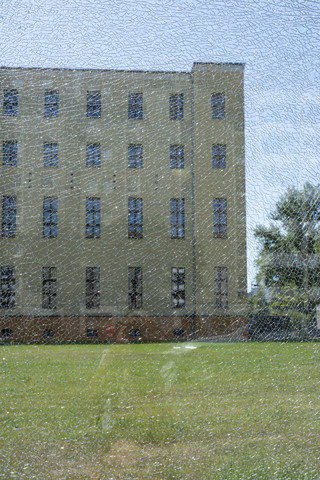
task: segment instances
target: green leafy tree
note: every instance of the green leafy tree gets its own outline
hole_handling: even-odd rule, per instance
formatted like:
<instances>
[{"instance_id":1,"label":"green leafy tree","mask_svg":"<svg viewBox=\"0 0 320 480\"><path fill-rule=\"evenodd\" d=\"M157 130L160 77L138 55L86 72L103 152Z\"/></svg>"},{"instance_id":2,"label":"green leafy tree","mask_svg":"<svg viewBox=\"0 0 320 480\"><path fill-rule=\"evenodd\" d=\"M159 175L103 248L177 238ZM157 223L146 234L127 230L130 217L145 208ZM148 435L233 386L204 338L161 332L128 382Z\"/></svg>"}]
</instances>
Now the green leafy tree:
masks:
<instances>
[{"instance_id":1,"label":"green leafy tree","mask_svg":"<svg viewBox=\"0 0 320 480\"><path fill-rule=\"evenodd\" d=\"M301 335L305 335L308 323L314 317L316 304L320 302L320 185L316 186L307 183L300 191L295 188L289 188L285 194L279 200L271 217L273 221L269 227L258 226L254 233L260 244L260 249L257 262L258 270L258 292L251 300L250 304L252 313L257 314L267 314L277 316L288 316L293 327L299 330Z\"/></svg>"}]
</instances>

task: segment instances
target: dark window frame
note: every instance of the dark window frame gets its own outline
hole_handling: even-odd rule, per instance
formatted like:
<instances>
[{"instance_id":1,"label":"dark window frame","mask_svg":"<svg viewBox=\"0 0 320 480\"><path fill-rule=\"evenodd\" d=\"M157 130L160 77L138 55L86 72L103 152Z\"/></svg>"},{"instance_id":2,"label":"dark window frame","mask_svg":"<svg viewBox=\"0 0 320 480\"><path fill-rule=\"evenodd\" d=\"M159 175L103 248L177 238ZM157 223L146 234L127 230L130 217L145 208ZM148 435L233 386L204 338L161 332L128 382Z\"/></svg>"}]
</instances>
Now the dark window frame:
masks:
<instances>
[{"instance_id":1,"label":"dark window frame","mask_svg":"<svg viewBox=\"0 0 320 480\"><path fill-rule=\"evenodd\" d=\"M143 199L141 198L130 197L128 200L128 239L143 239Z\"/></svg>"},{"instance_id":2,"label":"dark window frame","mask_svg":"<svg viewBox=\"0 0 320 480\"><path fill-rule=\"evenodd\" d=\"M2 237L8 238L12 238L16 236L16 229L17 207L17 201L15 196L3 196L2 199Z\"/></svg>"},{"instance_id":3,"label":"dark window frame","mask_svg":"<svg viewBox=\"0 0 320 480\"><path fill-rule=\"evenodd\" d=\"M59 116L59 91L57 90L49 90L44 92L44 117L47 118L55 118Z\"/></svg>"},{"instance_id":4,"label":"dark window frame","mask_svg":"<svg viewBox=\"0 0 320 480\"><path fill-rule=\"evenodd\" d=\"M185 215L184 198L171 198L170 201L170 233L171 239L185 239Z\"/></svg>"},{"instance_id":5,"label":"dark window frame","mask_svg":"<svg viewBox=\"0 0 320 480\"><path fill-rule=\"evenodd\" d=\"M1 266L0 274L1 274L0 282L1 300L1 308L6 309L10 309L15 307L16 299L16 282L15 267L13 266L3 265L5 266Z\"/></svg>"},{"instance_id":6,"label":"dark window frame","mask_svg":"<svg viewBox=\"0 0 320 480\"><path fill-rule=\"evenodd\" d=\"M222 120L226 118L225 107L225 94L223 93L213 93L211 97L211 115L212 119L220 119Z\"/></svg>"},{"instance_id":7,"label":"dark window frame","mask_svg":"<svg viewBox=\"0 0 320 480\"><path fill-rule=\"evenodd\" d=\"M142 91L137 93L129 93L128 96L128 119L134 119L139 120L143 119L143 95Z\"/></svg>"},{"instance_id":8,"label":"dark window frame","mask_svg":"<svg viewBox=\"0 0 320 480\"><path fill-rule=\"evenodd\" d=\"M171 288L172 306L174 309L181 308L185 307L185 267L172 267L171 272Z\"/></svg>"},{"instance_id":9,"label":"dark window frame","mask_svg":"<svg viewBox=\"0 0 320 480\"><path fill-rule=\"evenodd\" d=\"M213 201L213 236L216 238L227 238L227 200L224 198L214 198Z\"/></svg>"},{"instance_id":10,"label":"dark window frame","mask_svg":"<svg viewBox=\"0 0 320 480\"><path fill-rule=\"evenodd\" d=\"M142 267L128 267L128 305L129 309L141 309L143 305L143 297L142 299L143 291L143 282Z\"/></svg>"},{"instance_id":11,"label":"dark window frame","mask_svg":"<svg viewBox=\"0 0 320 480\"><path fill-rule=\"evenodd\" d=\"M215 295L215 308L224 309L228 309L228 271L227 267L215 267L215 285L214 289Z\"/></svg>"},{"instance_id":12,"label":"dark window frame","mask_svg":"<svg viewBox=\"0 0 320 480\"><path fill-rule=\"evenodd\" d=\"M169 112L170 120L183 120L184 116L184 97L183 93L177 93L175 94L171 94L169 98Z\"/></svg>"},{"instance_id":13,"label":"dark window frame","mask_svg":"<svg viewBox=\"0 0 320 480\"><path fill-rule=\"evenodd\" d=\"M57 267L42 267L42 309L57 309Z\"/></svg>"},{"instance_id":14,"label":"dark window frame","mask_svg":"<svg viewBox=\"0 0 320 480\"><path fill-rule=\"evenodd\" d=\"M224 144L215 144L213 145L212 146L212 167L215 168L226 168L226 145Z\"/></svg>"},{"instance_id":15,"label":"dark window frame","mask_svg":"<svg viewBox=\"0 0 320 480\"><path fill-rule=\"evenodd\" d=\"M4 91L3 112L5 116L9 116L14 117L18 116L19 110L19 95L18 90L14 89L10 89L12 90L6 90Z\"/></svg>"},{"instance_id":16,"label":"dark window frame","mask_svg":"<svg viewBox=\"0 0 320 480\"><path fill-rule=\"evenodd\" d=\"M101 202L99 197L87 197L86 200L86 238L100 238L101 230Z\"/></svg>"},{"instance_id":17,"label":"dark window frame","mask_svg":"<svg viewBox=\"0 0 320 480\"><path fill-rule=\"evenodd\" d=\"M57 238L58 232L58 197L45 197L43 201L43 238Z\"/></svg>"},{"instance_id":18,"label":"dark window frame","mask_svg":"<svg viewBox=\"0 0 320 480\"><path fill-rule=\"evenodd\" d=\"M86 267L86 309L96 309L100 307L100 267Z\"/></svg>"},{"instance_id":19,"label":"dark window frame","mask_svg":"<svg viewBox=\"0 0 320 480\"><path fill-rule=\"evenodd\" d=\"M86 166L89 167L94 167L98 168L101 167L101 147L100 143L88 143L86 149Z\"/></svg>"},{"instance_id":20,"label":"dark window frame","mask_svg":"<svg viewBox=\"0 0 320 480\"><path fill-rule=\"evenodd\" d=\"M143 148L142 144L129 144L128 147L128 168L143 168Z\"/></svg>"},{"instance_id":21,"label":"dark window frame","mask_svg":"<svg viewBox=\"0 0 320 480\"><path fill-rule=\"evenodd\" d=\"M183 169L184 167L184 147L181 145L170 145L170 168L173 169Z\"/></svg>"},{"instance_id":22,"label":"dark window frame","mask_svg":"<svg viewBox=\"0 0 320 480\"><path fill-rule=\"evenodd\" d=\"M90 118L101 118L102 104L101 95L101 91L87 91L87 117Z\"/></svg>"}]
</instances>

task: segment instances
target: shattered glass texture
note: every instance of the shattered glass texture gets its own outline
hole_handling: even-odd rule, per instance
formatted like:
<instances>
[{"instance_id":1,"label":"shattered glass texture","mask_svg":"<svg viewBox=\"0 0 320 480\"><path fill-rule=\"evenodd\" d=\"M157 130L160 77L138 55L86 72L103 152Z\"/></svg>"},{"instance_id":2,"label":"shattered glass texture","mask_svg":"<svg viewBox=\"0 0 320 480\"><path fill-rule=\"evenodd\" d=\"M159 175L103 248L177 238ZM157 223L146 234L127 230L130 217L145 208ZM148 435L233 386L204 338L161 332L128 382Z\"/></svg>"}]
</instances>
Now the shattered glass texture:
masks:
<instances>
[{"instance_id":1,"label":"shattered glass texture","mask_svg":"<svg viewBox=\"0 0 320 480\"><path fill-rule=\"evenodd\" d=\"M319 380L320 282L319 195L320 161L319 153L320 93L319 2L311 0L100 0L1 0L0 5L1 62L3 67L130 70L190 72L193 62L245 63L245 150L246 184L236 186L246 194L247 244L237 244L239 257L247 250L248 278L242 273L235 278L223 264L206 274L217 297L213 300L223 310L228 309L228 290L237 281L239 302L249 296L249 342L184 342L187 333L182 326L173 327L173 343L141 345L142 329L134 324L130 331L130 345L94 345L99 333L94 324L86 328L87 345L54 345L56 330L47 327L41 333L44 345L10 345L14 332L10 326L1 327L0 364L0 479L39 480L205 479L226 480L318 480L320 476ZM36 171L22 171L24 157L33 155L33 144L18 143L13 122L23 114L19 87L1 89L1 132L8 121L12 123L9 137L1 139L1 167L19 170L11 192L1 191L1 242L15 240L26 205L19 206L14 191L24 186L31 191ZM94 244L111 222L111 211L101 209L100 198L95 196L96 183L94 171L111 159L97 139L83 138L83 157L88 183L81 234ZM47 197L32 214L43 226L41 234L59 250L60 232L78 229L76 214L61 221L58 210L68 196ZM29 262L30 252L24 257L24 245L20 243L14 257L4 260L6 249L0 248L1 307L7 311L20 302L19 290L22 280L13 267L15 260ZM69 129L63 145L59 143L39 128L34 137L42 147L37 163L46 169L42 187L54 188L61 152L75 140ZM82 263L86 278L74 301L89 309L99 305L102 290L108 286L93 255L91 264ZM47 265L39 264L38 288L43 308L53 312L59 307L57 277L48 254ZM144 277L155 267L131 265L117 279L129 288L128 308L134 309L142 307ZM210 223L223 238L229 225L242 219L232 218L232 206L218 193L209 191ZM188 212L183 199L168 197L168 234L180 240L185 237ZM187 300L187 270L176 261L167 280L170 302L181 308ZM142 219L148 218L146 204L127 204L128 210L124 228L126 238L132 236L132 252L142 240ZM223 139L211 139L209 169L225 180L229 174L229 150ZM109 100L93 89L84 92L83 113L92 122L101 120ZM44 91L42 121L61 121L61 95L57 89ZM143 123L148 107L140 91L132 91L126 99L126 117L137 123ZM124 159L131 173L144 168L147 154L136 137L125 149ZM168 169L183 171L187 168L187 151L182 144L168 144ZM178 88L167 104L171 121L185 122L186 99ZM220 90L209 97L212 121L224 122L229 103ZM121 178L115 173L104 185L105 193L116 191ZM66 186L70 191L75 189L77 165L66 173ZM77 240L67 254L62 253L66 277L73 281L67 258L77 247ZM127 186L133 196L141 187L133 176ZM162 177L155 172L151 179L157 192L162 188ZM113 339L115 326L110 324L105 331L106 338ZM36 278L33 271L22 281L27 285ZM155 240L153 254L161 260ZM24 333L30 334L28 321ZM238 182L234 168L233 183Z\"/></svg>"}]
</instances>

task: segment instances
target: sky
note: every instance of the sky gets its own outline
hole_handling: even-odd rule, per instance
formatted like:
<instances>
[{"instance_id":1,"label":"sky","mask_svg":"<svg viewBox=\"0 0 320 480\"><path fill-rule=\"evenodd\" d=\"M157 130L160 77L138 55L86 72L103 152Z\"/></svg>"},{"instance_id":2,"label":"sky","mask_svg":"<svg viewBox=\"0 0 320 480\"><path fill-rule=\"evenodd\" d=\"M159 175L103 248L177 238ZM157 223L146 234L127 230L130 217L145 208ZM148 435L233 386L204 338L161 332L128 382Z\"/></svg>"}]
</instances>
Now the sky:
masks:
<instances>
[{"instance_id":1,"label":"sky","mask_svg":"<svg viewBox=\"0 0 320 480\"><path fill-rule=\"evenodd\" d=\"M306 180L313 184L320 184L320 91L320 2L307 0L79 0L0 0L0 66L86 68L190 71L194 61L245 63L245 113L248 264L248 286L250 290L255 274L254 260L257 253L257 245L253 236L253 229L258 223L267 224L276 202L289 186L302 187Z\"/></svg>"}]
</instances>

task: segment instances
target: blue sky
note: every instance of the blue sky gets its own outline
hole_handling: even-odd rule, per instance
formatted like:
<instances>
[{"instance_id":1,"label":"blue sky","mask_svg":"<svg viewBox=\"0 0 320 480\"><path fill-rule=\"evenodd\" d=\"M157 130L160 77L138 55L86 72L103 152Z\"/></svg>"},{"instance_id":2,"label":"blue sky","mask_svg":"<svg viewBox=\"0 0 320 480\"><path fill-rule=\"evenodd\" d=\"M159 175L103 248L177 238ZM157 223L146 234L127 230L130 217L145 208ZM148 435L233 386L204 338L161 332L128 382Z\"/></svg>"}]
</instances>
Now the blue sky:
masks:
<instances>
[{"instance_id":1,"label":"blue sky","mask_svg":"<svg viewBox=\"0 0 320 480\"><path fill-rule=\"evenodd\" d=\"M246 64L245 79L247 213L249 286L254 277L253 262L257 251L251 232L257 223L265 223L279 196L290 186L301 187L306 180L314 184L320 183L320 96L319 92L320 78L320 24L320 2L307 0L146 0L0 0L0 64L5 66L174 70L190 70L194 61L223 62L242 62Z\"/></svg>"}]
</instances>

